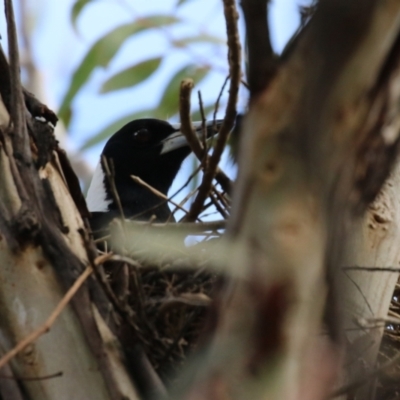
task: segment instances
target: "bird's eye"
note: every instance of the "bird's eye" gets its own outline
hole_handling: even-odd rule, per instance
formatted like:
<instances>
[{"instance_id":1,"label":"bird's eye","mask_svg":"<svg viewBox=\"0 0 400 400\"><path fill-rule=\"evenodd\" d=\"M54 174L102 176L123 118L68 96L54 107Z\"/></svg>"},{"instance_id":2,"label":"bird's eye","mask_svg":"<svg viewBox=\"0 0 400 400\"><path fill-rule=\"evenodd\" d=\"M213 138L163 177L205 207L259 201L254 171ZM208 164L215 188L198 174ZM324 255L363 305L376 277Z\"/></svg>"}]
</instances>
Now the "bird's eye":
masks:
<instances>
[{"instance_id":1,"label":"bird's eye","mask_svg":"<svg viewBox=\"0 0 400 400\"><path fill-rule=\"evenodd\" d=\"M133 137L136 142L143 143L148 142L151 138L151 134L149 130L144 128L143 128L139 130L135 132L134 131Z\"/></svg>"}]
</instances>

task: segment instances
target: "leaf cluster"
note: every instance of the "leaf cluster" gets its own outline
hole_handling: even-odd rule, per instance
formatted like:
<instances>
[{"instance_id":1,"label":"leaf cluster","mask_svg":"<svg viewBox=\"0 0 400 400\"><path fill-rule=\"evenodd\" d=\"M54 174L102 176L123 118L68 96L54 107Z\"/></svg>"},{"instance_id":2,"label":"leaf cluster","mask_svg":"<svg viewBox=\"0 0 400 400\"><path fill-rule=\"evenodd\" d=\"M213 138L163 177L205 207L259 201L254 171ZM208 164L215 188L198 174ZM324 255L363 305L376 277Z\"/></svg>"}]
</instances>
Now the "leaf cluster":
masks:
<instances>
[{"instance_id":1,"label":"leaf cluster","mask_svg":"<svg viewBox=\"0 0 400 400\"><path fill-rule=\"evenodd\" d=\"M150 79L160 72L167 58L172 56L178 51L187 50L192 46L208 44L216 47L224 45L224 41L219 37L206 33L193 34L176 38L172 37L170 30L179 25L183 26L189 22L174 15L158 14L134 19L133 21L119 25L99 38L90 48L74 72L67 90L62 100L58 115L63 122L68 127L73 117L73 105L76 98L86 85L97 68L107 68L127 41L142 34L157 32L168 39L171 47L166 49L163 54L128 65L105 80L98 89L102 96L120 90L134 88ZM182 65L178 65L161 91L158 103L155 107L139 110L134 110L127 115L114 121L83 143L81 147L82 151L86 150L106 139L127 122L138 118L151 117L164 119L172 117L178 113L179 103L178 95L180 82L185 78L190 77L197 84L206 78L212 69L212 65L198 65L192 61ZM96 2L92 0L76 0L71 11L71 22L75 29L79 18L86 7ZM203 107L206 114L212 111L214 104L207 104ZM176 8L184 6L189 0L178 0ZM199 118L201 114L198 110L192 118Z\"/></svg>"}]
</instances>

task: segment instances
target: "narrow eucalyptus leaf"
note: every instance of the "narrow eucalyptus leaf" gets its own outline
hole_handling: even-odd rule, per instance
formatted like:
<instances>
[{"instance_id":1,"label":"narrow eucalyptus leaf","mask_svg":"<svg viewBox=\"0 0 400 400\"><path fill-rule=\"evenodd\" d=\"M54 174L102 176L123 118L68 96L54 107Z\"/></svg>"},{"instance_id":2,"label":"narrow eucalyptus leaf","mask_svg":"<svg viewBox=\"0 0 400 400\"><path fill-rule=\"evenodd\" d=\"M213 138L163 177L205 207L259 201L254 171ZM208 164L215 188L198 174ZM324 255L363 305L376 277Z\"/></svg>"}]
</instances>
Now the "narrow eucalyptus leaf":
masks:
<instances>
[{"instance_id":1,"label":"narrow eucalyptus leaf","mask_svg":"<svg viewBox=\"0 0 400 400\"><path fill-rule=\"evenodd\" d=\"M152 28L173 24L179 22L178 18L167 15L155 15L148 17L139 19L132 23L122 25L114 29L98 40L90 49L74 73L69 87L62 101L58 115L65 123L66 117L66 112L73 100L75 96L84 84L86 83L94 69L99 66L106 67L117 52L127 39L136 34Z\"/></svg>"},{"instance_id":2,"label":"narrow eucalyptus leaf","mask_svg":"<svg viewBox=\"0 0 400 400\"><path fill-rule=\"evenodd\" d=\"M142 82L152 75L159 67L161 63L162 59L161 57L151 59L147 60L130 67L116 74L103 83L101 89L101 93L105 93L125 88L132 87Z\"/></svg>"},{"instance_id":3,"label":"narrow eucalyptus leaf","mask_svg":"<svg viewBox=\"0 0 400 400\"><path fill-rule=\"evenodd\" d=\"M194 83L197 84L207 75L210 69L209 67L198 67L192 64L189 64L182 68L174 74L165 88L159 104L157 108L157 111L160 118L168 118L174 115L178 112L179 106L179 92L181 81L186 78L190 78L193 79Z\"/></svg>"}]
</instances>

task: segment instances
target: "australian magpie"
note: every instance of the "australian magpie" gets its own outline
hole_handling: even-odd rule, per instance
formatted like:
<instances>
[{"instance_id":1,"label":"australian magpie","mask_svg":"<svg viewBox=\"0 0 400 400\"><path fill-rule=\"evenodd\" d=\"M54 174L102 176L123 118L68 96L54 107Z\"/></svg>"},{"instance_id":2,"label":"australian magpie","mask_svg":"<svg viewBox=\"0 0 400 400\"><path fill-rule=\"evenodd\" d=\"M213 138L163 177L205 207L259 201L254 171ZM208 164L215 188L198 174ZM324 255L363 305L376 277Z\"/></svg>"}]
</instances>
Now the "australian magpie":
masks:
<instances>
[{"instance_id":1,"label":"australian magpie","mask_svg":"<svg viewBox=\"0 0 400 400\"><path fill-rule=\"evenodd\" d=\"M138 177L153 188L166 195L185 158L190 154L191 150L184 135L180 131L180 124L171 123L161 120L148 118L135 120L125 125L108 140L101 154L101 160L105 159L112 172L112 179L106 174L104 162L100 161L95 170L87 195L87 202L88 208L92 215L91 222L92 231L96 231L106 226L113 218L121 216L115 194L117 192L125 218L141 220L148 220L154 215L157 222L166 222L171 216L171 212L166 201L162 199L146 187L135 182L131 177L133 175ZM218 121L205 123L207 138L214 136L222 122ZM202 123L197 121L193 125L200 139L202 136ZM116 190L111 189L113 182Z\"/></svg>"}]
</instances>

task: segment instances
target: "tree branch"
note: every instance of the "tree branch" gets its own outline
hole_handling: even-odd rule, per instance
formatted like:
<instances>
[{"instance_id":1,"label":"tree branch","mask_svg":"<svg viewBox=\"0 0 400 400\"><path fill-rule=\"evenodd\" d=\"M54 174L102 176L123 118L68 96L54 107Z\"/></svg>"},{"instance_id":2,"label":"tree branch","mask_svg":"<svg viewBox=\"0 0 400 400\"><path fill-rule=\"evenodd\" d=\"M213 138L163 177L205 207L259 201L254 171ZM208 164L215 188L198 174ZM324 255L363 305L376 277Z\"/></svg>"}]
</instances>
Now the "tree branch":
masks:
<instances>
[{"instance_id":1,"label":"tree branch","mask_svg":"<svg viewBox=\"0 0 400 400\"><path fill-rule=\"evenodd\" d=\"M234 125L236 114L236 106L241 76L241 48L238 31L237 24L238 15L234 0L224 0L224 11L226 23L228 40L228 56L230 71L230 85L228 101L224 120L219 133L214 150L207 163L207 168L204 173L202 182L199 188L197 195L185 220L189 222L194 221L198 216L201 211L205 200L208 196L212 187L212 181L215 176L222 153L225 147L228 136Z\"/></svg>"},{"instance_id":2,"label":"tree branch","mask_svg":"<svg viewBox=\"0 0 400 400\"><path fill-rule=\"evenodd\" d=\"M275 75L278 64L278 60L272 49L268 25L268 0L242 0L241 4L243 11L246 27L246 42L248 57L247 64L247 80L250 92L250 100L263 91Z\"/></svg>"},{"instance_id":3,"label":"tree branch","mask_svg":"<svg viewBox=\"0 0 400 400\"><path fill-rule=\"evenodd\" d=\"M20 78L20 67L15 20L12 3L12 0L5 0L5 11L7 23L8 42L9 50L10 70L11 98L10 106L11 105L10 113L14 126L14 135L13 142L14 152L27 163L31 163L31 155L29 141L24 114L24 102L22 88Z\"/></svg>"}]
</instances>

